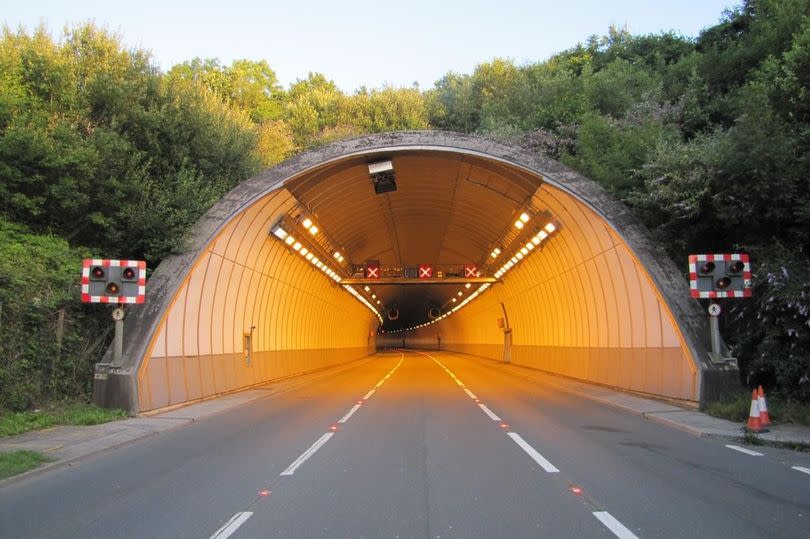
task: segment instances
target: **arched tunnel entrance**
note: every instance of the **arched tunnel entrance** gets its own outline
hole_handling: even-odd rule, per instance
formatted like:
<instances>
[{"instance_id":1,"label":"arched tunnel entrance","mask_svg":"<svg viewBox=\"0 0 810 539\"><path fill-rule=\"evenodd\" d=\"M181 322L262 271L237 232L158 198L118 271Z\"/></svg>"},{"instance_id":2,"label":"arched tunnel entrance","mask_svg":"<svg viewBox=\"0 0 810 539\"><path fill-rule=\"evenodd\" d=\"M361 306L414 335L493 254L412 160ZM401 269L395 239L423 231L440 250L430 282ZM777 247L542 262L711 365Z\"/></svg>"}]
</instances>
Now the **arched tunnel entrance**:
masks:
<instances>
[{"instance_id":1,"label":"arched tunnel entrance","mask_svg":"<svg viewBox=\"0 0 810 539\"><path fill-rule=\"evenodd\" d=\"M600 384L696 404L736 382L736 370L709 362L703 337L703 317L678 270L635 220L595 184L550 159L475 137L437 132L409 132L366 136L305 153L241 184L218 203L196 225L185 252L163 262L150 279L147 305L128 316L123 363L97 367L95 401L140 412L192 401L363 357L383 346L434 347L520 364Z\"/></svg>"}]
</instances>

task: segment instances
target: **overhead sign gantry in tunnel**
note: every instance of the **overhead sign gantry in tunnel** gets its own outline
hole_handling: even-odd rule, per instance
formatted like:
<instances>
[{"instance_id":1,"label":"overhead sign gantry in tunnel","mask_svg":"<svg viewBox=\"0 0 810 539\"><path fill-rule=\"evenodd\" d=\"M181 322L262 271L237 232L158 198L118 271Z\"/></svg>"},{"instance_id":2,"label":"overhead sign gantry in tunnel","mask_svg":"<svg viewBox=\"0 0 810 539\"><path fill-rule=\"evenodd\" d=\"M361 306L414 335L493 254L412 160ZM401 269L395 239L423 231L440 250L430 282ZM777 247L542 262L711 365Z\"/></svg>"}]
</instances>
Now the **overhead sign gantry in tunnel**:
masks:
<instances>
[{"instance_id":1,"label":"overhead sign gantry in tunnel","mask_svg":"<svg viewBox=\"0 0 810 539\"><path fill-rule=\"evenodd\" d=\"M123 360L97 366L95 402L139 412L185 403L374 354L378 344L435 347L438 338L443 349L502 360L506 342L511 362L601 384L696 404L721 392L737 381L735 366L709 361L703 316L680 272L625 208L594 183L546 157L472 136L439 132L408 132L371 135L341 142L300 155L240 184L202 217L188 239L186 251L164 261L151 277L148 303L128 318ZM432 268L430 276L420 282L419 266ZM380 279L367 278L370 266ZM463 270L474 266L475 278Z\"/></svg>"}]
</instances>

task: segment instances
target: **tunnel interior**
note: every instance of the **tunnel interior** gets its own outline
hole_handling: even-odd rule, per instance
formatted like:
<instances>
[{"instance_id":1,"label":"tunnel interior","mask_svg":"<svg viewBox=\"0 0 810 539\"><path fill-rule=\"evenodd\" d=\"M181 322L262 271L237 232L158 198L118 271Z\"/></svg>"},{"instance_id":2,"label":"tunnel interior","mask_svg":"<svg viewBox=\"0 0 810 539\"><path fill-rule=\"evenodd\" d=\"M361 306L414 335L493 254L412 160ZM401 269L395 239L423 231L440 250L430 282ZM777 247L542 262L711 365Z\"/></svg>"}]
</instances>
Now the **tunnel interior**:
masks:
<instances>
[{"instance_id":1,"label":"tunnel interior","mask_svg":"<svg viewBox=\"0 0 810 539\"><path fill-rule=\"evenodd\" d=\"M676 271L627 212L591 182L554 162L479 139L434 133L406 133L358 139L306 154L246 182L229 194L198 223L186 252L164 262L150 281L151 302L127 322L135 335L126 348L126 365L111 365L95 389L98 401L123 403L129 410L144 411L185 403L367 356L383 346L435 347L523 365L602 384L686 402L700 402L711 367L705 360L694 307ZM374 164L388 165L386 189L375 189ZM381 279L366 279L368 266L378 266ZM431 279L419 279L420 269L431 268Z\"/></svg>"}]
</instances>

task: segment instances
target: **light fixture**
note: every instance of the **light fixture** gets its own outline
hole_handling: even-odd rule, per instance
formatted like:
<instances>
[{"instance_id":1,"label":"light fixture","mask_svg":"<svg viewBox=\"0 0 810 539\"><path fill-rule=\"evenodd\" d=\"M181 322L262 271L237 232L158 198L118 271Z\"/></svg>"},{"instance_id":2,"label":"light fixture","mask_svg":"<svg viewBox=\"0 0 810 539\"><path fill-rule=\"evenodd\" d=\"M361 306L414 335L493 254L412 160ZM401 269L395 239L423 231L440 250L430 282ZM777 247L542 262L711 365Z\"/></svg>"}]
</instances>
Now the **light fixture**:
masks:
<instances>
[{"instance_id":1,"label":"light fixture","mask_svg":"<svg viewBox=\"0 0 810 539\"><path fill-rule=\"evenodd\" d=\"M368 292L370 291L370 288L367 284L364 288L365 291Z\"/></svg>"},{"instance_id":2,"label":"light fixture","mask_svg":"<svg viewBox=\"0 0 810 539\"><path fill-rule=\"evenodd\" d=\"M460 290L457 294L458 296L462 296L463 294L462 290L461 292Z\"/></svg>"},{"instance_id":3,"label":"light fixture","mask_svg":"<svg viewBox=\"0 0 810 539\"><path fill-rule=\"evenodd\" d=\"M465 286L465 288L469 289L471 287L471 283L467 283Z\"/></svg>"},{"instance_id":4,"label":"light fixture","mask_svg":"<svg viewBox=\"0 0 810 539\"><path fill-rule=\"evenodd\" d=\"M551 233L555 231L556 230L556 226L552 223L548 223L545 227L545 230L549 232L547 233Z\"/></svg>"},{"instance_id":5,"label":"light fixture","mask_svg":"<svg viewBox=\"0 0 810 539\"><path fill-rule=\"evenodd\" d=\"M317 226L313 224L313 225L308 228L310 233L310 234L314 235L317 234L318 230L319 230Z\"/></svg>"},{"instance_id":6,"label":"light fixture","mask_svg":"<svg viewBox=\"0 0 810 539\"><path fill-rule=\"evenodd\" d=\"M295 251L299 251L302 247L301 243L296 241L292 247Z\"/></svg>"},{"instance_id":7,"label":"light fixture","mask_svg":"<svg viewBox=\"0 0 810 539\"><path fill-rule=\"evenodd\" d=\"M312 220L309 218L305 218L302 222L303 227L309 229L313 224Z\"/></svg>"},{"instance_id":8,"label":"light fixture","mask_svg":"<svg viewBox=\"0 0 810 539\"><path fill-rule=\"evenodd\" d=\"M523 212L520 216L520 220L524 223L526 223L529 221L530 217L527 212Z\"/></svg>"},{"instance_id":9,"label":"light fixture","mask_svg":"<svg viewBox=\"0 0 810 539\"><path fill-rule=\"evenodd\" d=\"M519 220L515 221L514 226L519 229L523 229L525 225L525 224L522 220L518 219Z\"/></svg>"},{"instance_id":10,"label":"light fixture","mask_svg":"<svg viewBox=\"0 0 810 539\"><path fill-rule=\"evenodd\" d=\"M273 234L277 236L280 239L284 240L287 236L287 232L279 225L280 226L276 226L273 230Z\"/></svg>"},{"instance_id":11,"label":"light fixture","mask_svg":"<svg viewBox=\"0 0 810 539\"><path fill-rule=\"evenodd\" d=\"M293 236L289 235L284 239L284 240L287 245L291 245L295 242L295 238Z\"/></svg>"}]
</instances>

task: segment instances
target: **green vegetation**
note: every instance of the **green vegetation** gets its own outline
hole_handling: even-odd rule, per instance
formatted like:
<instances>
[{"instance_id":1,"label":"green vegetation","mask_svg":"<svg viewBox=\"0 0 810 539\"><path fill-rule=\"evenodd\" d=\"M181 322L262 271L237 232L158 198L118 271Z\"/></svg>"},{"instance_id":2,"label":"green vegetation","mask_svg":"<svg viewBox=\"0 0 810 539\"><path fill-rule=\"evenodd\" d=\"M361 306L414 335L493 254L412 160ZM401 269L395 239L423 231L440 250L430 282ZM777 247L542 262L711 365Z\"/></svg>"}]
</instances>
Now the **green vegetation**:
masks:
<instances>
[{"instance_id":1,"label":"green vegetation","mask_svg":"<svg viewBox=\"0 0 810 539\"><path fill-rule=\"evenodd\" d=\"M300 151L346 137L372 132L431 128L481 134L550 155L596 181L629 206L660 241L662 253L683 268L688 252L747 251L753 256L755 299L727 303L723 332L740 361L743 384L764 384L771 395L787 402L810 403L810 95L810 0L746 0L694 39L671 33L635 36L614 28L541 62L519 65L501 58L481 64L470 74L448 73L430 89L406 88L360 89L348 96L323 74L313 73L284 89L266 61L238 60L226 66L214 59L193 59L161 73L146 51L125 48L117 37L90 24L70 29L58 40L41 28L33 32L3 30L0 47L0 409L25 410L50 398L86 396L92 382L92 367L109 341L104 307L77 305L78 260L89 254L146 259L151 268L180 247L187 229L218 198L247 177Z\"/></svg>"},{"instance_id":2,"label":"green vegetation","mask_svg":"<svg viewBox=\"0 0 810 539\"><path fill-rule=\"evenodd\" d=\"M80 402L58 402L40 410L0 413L0 437L15 435L33 430L37 430L59 425L95 425L126 418L126 413L122 410L100 408L94 405Z\"/></svg>"},{"instance_id":3,"label":"green vegetation","mask_svg":"<svg viewBox=\"0 0 810 539\"><path fill-rule=\"evenodd\" d=\"M810 426L810 403L777 395L767 399L769 416L772 422L801 424ZM740 392L727 396L724 400L709 403L703 411L710 415L738 422L746 422L749 416L751 403L751 392Z\"/></svg>"},{"instance_id":4,"label":"green vegetation","mask_svg":"<svg viewBox=\"0 0 810 539\"><path fill-rule=\"evenodd\" d=\"M26 450L21 450L10 452L0 452L0 480L25 472L38 467L42 464L51 461L48 457L38 452Z\"/></svg>"}]
</instances>

